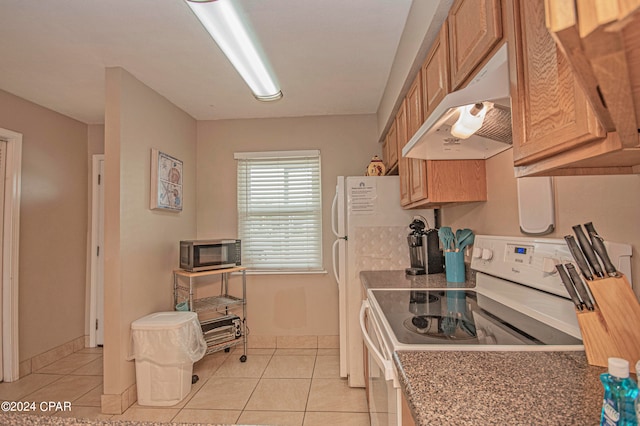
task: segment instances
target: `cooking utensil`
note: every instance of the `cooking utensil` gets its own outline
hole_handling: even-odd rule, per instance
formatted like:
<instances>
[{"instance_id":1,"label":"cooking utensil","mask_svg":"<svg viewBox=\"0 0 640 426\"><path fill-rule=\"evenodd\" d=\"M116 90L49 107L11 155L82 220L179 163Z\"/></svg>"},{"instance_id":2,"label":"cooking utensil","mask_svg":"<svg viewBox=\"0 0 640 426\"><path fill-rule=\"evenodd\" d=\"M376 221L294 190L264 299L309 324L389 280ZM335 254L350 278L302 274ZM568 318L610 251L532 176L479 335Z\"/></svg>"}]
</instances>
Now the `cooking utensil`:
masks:
<instances>
[{"instance_id":1,"label":"cooking utensil","mask_svg":"<svg viewBox=\"0 0 640 426\"><path fill-rule=\"evenodd\" d=\"M469 237L473 238L473 233L471 229L465 228L463 229L458 229L456 232L456 239L455 243L456 251L462 251L463 248L462 245ZM465 244L468 245L469 243Z\"/></svg>"},{"instance_id":2,"label":"cooking utensil","mask_svg":"<svg viewBox=\"0 0 640 426\"><path fill-rule=\"evenodd\" d=\"M454 334L457 327L457 323L456 318L452 317L450 312L442 319L441 330L444 334L448 336L452 336Z\"/></svg>"},{"instance_id":3,"label":"cooking utensil","mask_svg":"<svg viewBox=\"0 0 640 426\"><path fill-rule=\"evenodd\" d=\"M583 275L589 280L593 280L593 276L585 259L583 254L575 240L575 238L571 235L566 235L564 238L574 259L575 260Z\"/></svg>"},{"instance_id":4,"label":"cooking utensil","mask_svg":"<svg viewBox=\"0 0 640 426\"><path fill-rule=\"evenodd\" d=\"M569 263L570 264L565 264L566 269L570 277L577 292L588 310L593 311L594 309L593 303L589 294L584 284L577 271L573 265Z\"/></svg>"},{"instance_id":5,"label":"cooking utensil","mask_svg":"<svg viewBox=\"0 0 640 426\"><path fill-rule=\"evenodd\" d=\"M455 237L450 227L445 226L438 229L438 235L443 245L443 249L446 251L452 251L452 245L454 241Z\"/></svg>"},{"instance_id":6,"label":"cooking utensil","mask_svg":"<svg viewBox=\"0 0 640 426\"><path fill-rule=\"evenodd\" d=\"M565 268L562 264L556 264L556 268L563 283L569 294L571 299L578 310L583 311L584 307L579 298L573 285L572 281L569 276Z\"/></svg>"},{"instance_id":7,"label":"cooking utensil","mask_svg":"<svg viewBox=\"0 0 640 426\"><path fill-rule=\"evenodd\" d=\"M472 245L473 244L475 239L475 236L472 232L464 238L461 242L458 242L459 246L459 251L463 251L468 245Z\"/></svg>"},{"instance_id":8,"label":"cooking utensil","mask_svg":"<svg viewBox=\"0 0 640 426\"><path fill-rule=\"evenodd\" d=\"M603 270L593 249L589 240L584 233L581 225L576 225L572 227L577 238L579 246L586 257L588 263L595 274L599 277L604 277Z\"/></svg>"}]
</instances>

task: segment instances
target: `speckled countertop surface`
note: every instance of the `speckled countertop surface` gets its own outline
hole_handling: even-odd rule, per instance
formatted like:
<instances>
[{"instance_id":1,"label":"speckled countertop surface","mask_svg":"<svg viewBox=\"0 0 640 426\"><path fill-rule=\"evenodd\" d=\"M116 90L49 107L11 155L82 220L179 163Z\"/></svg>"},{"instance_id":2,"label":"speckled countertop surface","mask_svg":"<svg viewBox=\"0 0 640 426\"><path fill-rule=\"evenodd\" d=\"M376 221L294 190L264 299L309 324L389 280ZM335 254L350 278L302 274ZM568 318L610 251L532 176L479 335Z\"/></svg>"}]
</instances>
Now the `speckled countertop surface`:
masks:
<instances>
[{"instance_id":1,"label":"speckled countertop surface","mask_svg":"<svg viewBox=\"0 0 640 426\"><path fill-rule=\"evenodd\" d=\"M394 353L394 361L398 369L401 385L417 425L449 424L464 425L494 424L509 425L599 425L603 391L598 376L607 369L588 365L584 352L477 352L403 351Z\"/></svg>"},{"instance_id":2,"label":"speckled countertop surface","mask_svg":"<svg viewBox=\"0 0 640 426\"><path fill-rule=\"evenodd\" d=\"M231 426L229 425L218 425L194 423L171 423L113 420L92 420L52 416L44 416L15 413L0 413L0 425L51 426L74 426L78 425L107 426L158 426L162 425L201 426Z\"/></svg>"},{"instance_id":3,"label":"speckled countertop surface","mask_svg":"<svg viewBox=\"0 0 640 426\"><path fill-rule=\"evenodd\" d=\"M363 286L367 289L385 288L389 289L402 288L445 288L452 285L456 287L465 287L470 288L475 287L475 275L467 266L467 278L465 283L447 283L446 278L444 273L427 275L414 275L416 276L407 275L403 270L381 271L364 271L360 272L360 278Z\"/></svg>"}]
</instances>

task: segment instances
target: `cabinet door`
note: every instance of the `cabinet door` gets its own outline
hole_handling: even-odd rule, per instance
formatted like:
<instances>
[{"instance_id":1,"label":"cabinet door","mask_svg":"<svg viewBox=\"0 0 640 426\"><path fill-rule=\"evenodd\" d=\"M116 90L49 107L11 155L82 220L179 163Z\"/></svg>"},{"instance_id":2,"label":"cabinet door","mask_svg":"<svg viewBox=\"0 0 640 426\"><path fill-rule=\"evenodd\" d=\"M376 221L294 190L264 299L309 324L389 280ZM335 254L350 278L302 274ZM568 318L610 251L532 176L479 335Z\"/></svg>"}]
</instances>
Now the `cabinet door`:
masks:
<instances>
[{"instance_id":1,"label":"cabinet door","mask_svg":"<svg viewBox=\"0 0 640 426\"><path fill-rule=\"evenodd\" d=\"M502 28L500 0L456 0L452 6L448 16L451 76L451 82L452 90L459 88L466 79L482 61L492 49L502 38Z\"/></svg>"},{"instance_id":2,"label":"cabinet door","mask_svg":"<svg viewBox=\"0 0 640 426\"><path fill-rule=\"evenodd\" d=\"M408 141L407 130L406 99L402 104L396 116L395 123L398 157L398 171L400 179L400 201L402 206L406 206L411 202L409 194L410 159L401 156L402 149Z\"/></svg>"},{"instance_id":3,"label":"cabinet door","mask_svg":"<svg viewBox=\"0 0 640 426\"><path fill-rule=\"evenodd\" d=\"M406 96L407 112L407 130L409 139L417 132L423 121L422 84L422 74L418 73ZM412 203L426 199L428 195L427 186L427 178L426 161L418 159L409 159L409 198Z\"/></svg>"},{"instance_id":4,"label":"cabinet door","mask_svg":"<svg viewBox=\"0 0 640 426\"><path fill-rule=\"evenodd\" d=\"M428 186L427 161L419 159L410 159L409 170L410 168L409 181L410 185L409 190L409 196L411 203L427 199L429 195L428 190Z\"/></svg>"},{"instance_id":5,"label":"cabinet door","mask_svg":"<svg viewBox=\"0 0 640 426\"><path fill-rule=\"evenodd\" d=\"M421 73L418 73L406 96L407 120L408 141L415 134L423 122L422 88L422 78Z\"/></svg>"},{"instance_id":6,"label":"cabinet door","mask_svg":"<svg viewBox=\"0 0 640 426\"><path fill-rule=\"evenodd\" d=\"M401 399L401 413L402 422L401 426L416 426L412 413L405 395L403 392Z\"/></svg>"},{"instance_id":7,"label":"cabinet door","mask_svg":"<svg viewBox=\"0 0 640 426\"><path fill-rule=\"evenodd\" d=\"M431 48L421 69L423 94L422 96L423 112L423 117L425 121L435 108L449 92L449 67L448 26L445 20L438 37Z\"/></svg>"},{"instance_id":8,"label":"cabinet door","mask_svg":"<svg viewBox=\"0 0 640 426\"><path fill-rule=\"evenodd\" d=\"M388 171L397 164L398 158L397 140L396 123L394 122L388 132L385 141L387 156L387 171Z\"/></svg>"},{"instance_id":9,"label":"cabinet door","mask_svg":"<svg viewBox=\"0 0 640 426\"><path fill-rule=\"evenodd\" d=\"M582 89L574 77L570 65L564 55L559 52L545 25L545 15L544 0L524 0L514 3L514 24L513 37L514 41L510 47L510 59L516 58L516 67L511 67L511 80L518 83L511 88L513 133L514 161L516 166L528 164L574 148L580 145L606 137L606 132L597 119Z\"/></svg>"},{"instance_id":10,"label":"cabinet door","mask_svg":"<svg viewBox=\"0 0 640 426\"><path fill-rule=\"evenodd\" d=\"M384 166L385 166L385 170L390 170L389 163L388 140L388 133L384 140L382 146L382 158Z\"/></svg>"},{"instance_id":11,"label":"cabinet door","mask_svg":"<svg viewBox=\"0 0 640 426\"><path fill-rule=\"evenodd\" d=\"M383 153L383 162L386 168L386 173L388 174L392 168L397 165L397 152L396 129L396 125L394 120L386 135L384 140L382 149Z\"/></svg>"}]
</instances>

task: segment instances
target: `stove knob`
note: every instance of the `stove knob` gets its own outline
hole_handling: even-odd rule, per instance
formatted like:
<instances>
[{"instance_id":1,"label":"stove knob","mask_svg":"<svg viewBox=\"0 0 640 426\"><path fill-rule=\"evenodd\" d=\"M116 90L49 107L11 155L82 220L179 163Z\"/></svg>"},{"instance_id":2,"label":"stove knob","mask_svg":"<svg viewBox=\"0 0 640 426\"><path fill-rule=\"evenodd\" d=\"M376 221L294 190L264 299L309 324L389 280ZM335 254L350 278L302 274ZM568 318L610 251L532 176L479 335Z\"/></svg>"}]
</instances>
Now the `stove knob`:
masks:
<instances>
[{"instance_id":1,"label":"stove knob","mask_svg":"<svg viewBox=\"0 0 640 426\"><path fill-rule=\"evenodd\" d=\"M492 250L488 249L484 248L486 249L482 249L482 254L481 256L483 260L491 260L493 256L493 254Z\"/></svg>"},{"instance_id":2,"label":"stove knob","mask_svg":"<svg viewBox=\"0 0 640 426\"><path fill-rule=\"evenodd\" d=\"M549 274L553 274L557 273L556 264L555 260L553 258L549 258L545 257L543 260L542 269L543 272Z\"/></svg>"},{"instance_id":3,"label":"stove knob","mask_svg":"<svg viewBox=\"0 0 640 426\"><path fill-rule=\"evenodd\" d=\"M472 257L475 258L481 258L482 254L482 248L478 247L474 247L472 253Z\"/></svg>"}]
</instances>

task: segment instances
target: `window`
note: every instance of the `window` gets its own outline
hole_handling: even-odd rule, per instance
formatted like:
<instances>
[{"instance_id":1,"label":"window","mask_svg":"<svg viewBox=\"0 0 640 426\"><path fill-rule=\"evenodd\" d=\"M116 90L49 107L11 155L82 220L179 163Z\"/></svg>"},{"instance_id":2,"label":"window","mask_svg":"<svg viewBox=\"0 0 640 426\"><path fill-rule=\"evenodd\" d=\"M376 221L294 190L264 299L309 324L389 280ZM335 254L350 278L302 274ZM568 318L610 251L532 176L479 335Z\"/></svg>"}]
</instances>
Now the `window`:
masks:
<instances>
[{"instance_id":1,"label":"window","mask_svg":"<svg viewBox=\"0 0 640 426\"><path fill-rule=\"evenodd\" d=\"M322 233L320 159L320 152L317 150L300 151L236 153L237 171L238 232L242 243L242 264L253 270L268 271L322 271Z\"/></svg>"}]
</instances>

